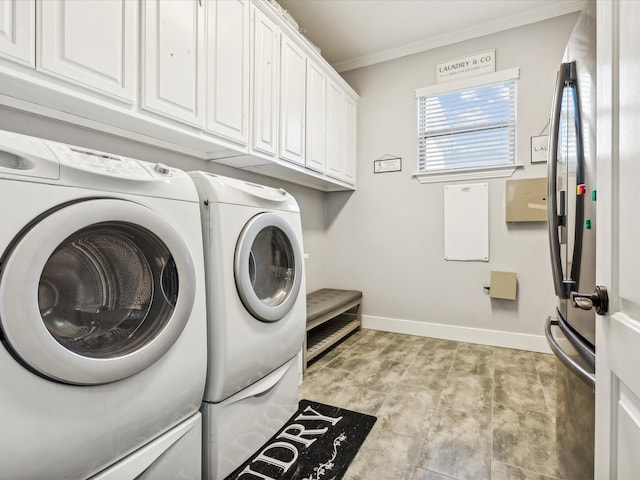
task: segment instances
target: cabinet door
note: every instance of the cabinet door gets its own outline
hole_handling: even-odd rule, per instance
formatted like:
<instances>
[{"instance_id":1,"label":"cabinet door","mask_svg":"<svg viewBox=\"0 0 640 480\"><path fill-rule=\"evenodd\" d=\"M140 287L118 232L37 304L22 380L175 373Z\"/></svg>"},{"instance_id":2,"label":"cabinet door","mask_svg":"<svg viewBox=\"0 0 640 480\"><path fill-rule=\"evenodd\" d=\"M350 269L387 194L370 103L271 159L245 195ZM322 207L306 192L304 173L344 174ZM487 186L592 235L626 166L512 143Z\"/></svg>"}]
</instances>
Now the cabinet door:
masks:
<instances>
[{"instance_id":1,"label":"cabinet door","mask_svg":"<svg viewBox=\"0 0 640 480\"><path fill-rule=\"evenodd\" d=\"M344 157L343 174L342 179L348 183L355 185L356 176L357 126L357 103L346 95L344 99L345 125L344 132Z\"/></svg>"},{"instance_id":2,"label":"cabinet door","mask_svg":"<svg viewBox=\"0 0 640 480\"><path fill-rule=\"evenodd\" d=\"M327 102L326 87L327 81L325 73L316 65L309 60L307 64L306 121L306 167L324 173L326 165L327 139Z\"/></svg>"},{"instance_id":3,"label":"cabinet door","mask_svg":"<svg viewBox=\"0 0 640 480\"><path fill-rule=\"evenodd\" d=\"M35 65L35 0L0 0L0 57L32 67Z\"/></svg>"},{"instance_id":4,"label":"cabinet door","mask_svg":"<svg viewBox=\"0 0 640 480\"><path fill-rule=\"evenodd\" d=\"M39 70L71 82L132 103L134 98L134 82L137 23L137 7L135 3L124 0L94 0L88 3L76 0L48 0L39 3L40 29L37 66Z\"/></svg>"},{"instance_id":5,"label":"cabinet door","mask_svg":"<svg viewBox=\"0 0 640 480\"><path fill-rule=\"evenodd\" d=\"M356 138L357 105L355 101L348 97L340 87L334 82L329 82L327 92L328 124L328 136L327 175L351 184L355 184Z\"/></svg>"},{"instance_id":6,"label":"cabinet door","mask_svg":"<svg viewBox=\"0 0 640 480\"><path fill-rule=\"evenodd\" d=\"M203 126L204 108L204 4L196 0L147 0L142 2L143 12L143 46L142 50L144 79L143 86L143 108L177 120L199 126Z\"/></svg>"},{"instance_id":7,"label":"cabinet door","mask_svg":"<svg viewBox=\"0 0 640 480\"><path fill-rule=\"evenodd\" d=\"M226 0L207 2L207 115L206 126L208 130L244 145L248 143L249 68L249 2L244 0Z\"/></svg>"},{"instance_id":8,"label":"cabinet door","mask_svg":"<svg viewBox=\"0 0 640 480\"><path fill-rule=\"evenodd\" d=\"M290 39L285 35L281 33L280 104L280 131L279 158L304 166L305 138L305 111L306 57L303 51Z\"/></svg>"},{"instance_id":9,"label":"cabinet door","mask_svg":"<svg viewBox=\"0 0 640 480\"><path fill-rule=\"evenodd\" d=\"M326 174L336 178L341 178L344 169L345 157L345 109L344 94L338 85L330 80L327 89L327 113L328 119L327 142L328 148Z\"/></svg>"},{"instance_id":10,"label":"cabinet door","mask_svg":"<svg viewBox=\"0 0 640 480\"><path fill-rule=\"evenodd\" d=\"M279 61L278 26L260 10L253 8L253 24L252 51L253 67L252 90L252 107L253 111L252 138L251 147L253 151L275 157L277 152L278 98Z\"/></svg>"}]
</instances>

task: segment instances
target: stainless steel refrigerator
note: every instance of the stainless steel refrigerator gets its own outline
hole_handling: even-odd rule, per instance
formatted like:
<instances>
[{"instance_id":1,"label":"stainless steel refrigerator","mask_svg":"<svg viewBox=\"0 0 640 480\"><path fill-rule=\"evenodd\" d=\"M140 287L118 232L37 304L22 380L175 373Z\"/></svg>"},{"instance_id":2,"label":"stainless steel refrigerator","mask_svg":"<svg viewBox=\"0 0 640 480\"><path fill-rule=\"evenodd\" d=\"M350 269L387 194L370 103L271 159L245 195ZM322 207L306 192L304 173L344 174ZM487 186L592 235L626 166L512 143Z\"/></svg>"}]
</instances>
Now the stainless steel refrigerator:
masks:
<instances>
[{"instance_id":1,"label":"stainless steel refrigerator","mask_svg":"<svg viewBox=\"0 0 640 480\"><path fill-rule=\"evenodd\" d=\"M548 216L549 238L553 279L557 301L555 311L547 320L545 331L550 346L558 360L556 379L556 425L560 478L581 480L593 478L595 383L595 311L607 311L606 291L595 286L596 206L596 91L595 87L596 67L596 39L595 2L588 4L579 17L566 48L558 73L551 114L548 156Z\"/></svg>"}]
</instances>

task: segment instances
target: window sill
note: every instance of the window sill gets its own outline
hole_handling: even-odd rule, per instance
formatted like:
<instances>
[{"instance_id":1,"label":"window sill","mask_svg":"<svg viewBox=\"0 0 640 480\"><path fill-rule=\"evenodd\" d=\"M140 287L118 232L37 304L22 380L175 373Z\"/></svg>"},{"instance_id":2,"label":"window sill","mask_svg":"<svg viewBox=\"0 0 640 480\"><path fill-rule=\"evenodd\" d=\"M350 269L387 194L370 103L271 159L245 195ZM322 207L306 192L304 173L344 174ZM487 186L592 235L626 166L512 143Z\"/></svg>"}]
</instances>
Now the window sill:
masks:
<instances>
[{"instance_id":1,"label":"window sill","mask_svg":"<svg viewBox=\"0 0 640 480\"><path fill-rule=\"evenodd\" d=\"M507 177L512 176L516 169L524 167L522 164L515 164L513 165L505 165L467 168L455 169L427 172L414 173L413 176L422 184L443 182L452 181L470 180L494 178Z\"/></svg>"}]
</instances>

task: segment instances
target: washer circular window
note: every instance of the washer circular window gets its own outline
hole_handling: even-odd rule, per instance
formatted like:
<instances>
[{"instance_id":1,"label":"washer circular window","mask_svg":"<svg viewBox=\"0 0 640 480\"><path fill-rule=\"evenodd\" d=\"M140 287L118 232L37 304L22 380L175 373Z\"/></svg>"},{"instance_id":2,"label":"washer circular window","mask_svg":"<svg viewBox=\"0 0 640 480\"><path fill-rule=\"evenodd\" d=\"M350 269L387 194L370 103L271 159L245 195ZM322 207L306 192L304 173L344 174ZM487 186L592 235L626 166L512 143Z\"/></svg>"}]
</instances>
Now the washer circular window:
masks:
<instances>
[{"instance_id":1,"label":"washer circular window","mask_svg":"<svg viewBox=\"0 0 640 480\"><path fill-rule=\"evenodd\" d=\"M167 247L153 234L135 225L105 223L88 227L67 238L50 256L43 269L38 286L38 303L43 322L54 339L67 349L83 356L97 358L110 358L125 355L136 350L151 340L165 327L172 315L178 294L178 277L175 262Z\"/></svg>"},{"instance_id":2,"label":"washer circular window","mask_svg":"<svg viewBox=\"0 0 640 480\"><path fill-rule=\"evenodd\" d=\"M19 236L5 256L0 274L0 326L10 352L24 365L52 380L81 385L109 383L135 374L150 366L171 349L189 321L195 298L195 270L189 249L182 236L163 215L137 203L114 199L90 199L51 211Z\"/></svg>"},{"instance_id":3,"label":"washer circular window","mask_svg":"<svg viewBox=\"0 0 640 480\"><path fill-rule=\"evenodd\" d=\"M281 216L270 213L262 213L252 218L245 226L239 238L236 248L234 270L237 289L243 304L252 315L262 321L272 322L282 319L295 304L300 289L302 273L301 252L295 233L291 227Z\"/></svg>"}]
</instances>

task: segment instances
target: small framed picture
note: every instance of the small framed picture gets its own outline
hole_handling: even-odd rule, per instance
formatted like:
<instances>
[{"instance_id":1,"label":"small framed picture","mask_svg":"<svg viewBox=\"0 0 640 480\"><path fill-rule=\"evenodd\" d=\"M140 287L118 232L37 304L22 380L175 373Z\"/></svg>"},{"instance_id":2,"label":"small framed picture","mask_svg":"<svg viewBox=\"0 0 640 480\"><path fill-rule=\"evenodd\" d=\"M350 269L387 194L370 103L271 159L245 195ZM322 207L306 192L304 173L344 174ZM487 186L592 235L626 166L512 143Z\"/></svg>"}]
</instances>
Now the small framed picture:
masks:
<instances>
[{"instance_id":1,"label":"small framed picture","mask_svg":"<svg viewBox=\"0 0 640 480\"><path fill-rule=\"evenodd\" d=\"M531 163L543 163L547 161L548 149L548 135L544 135L540 136L535 136L531 137Z\"/></svg>"},{"instance_id":2,"label":"small framed picture","mask_svg":"<svg viewBox=\"0 0 640 480\"><path fill-rule=\"evenodd\" d=\"M393 157L391 158L385 158L374 160L374 173L383 173L401 171L402 169L402 159L399 157Z\"/></svg>"}]
</instances>

